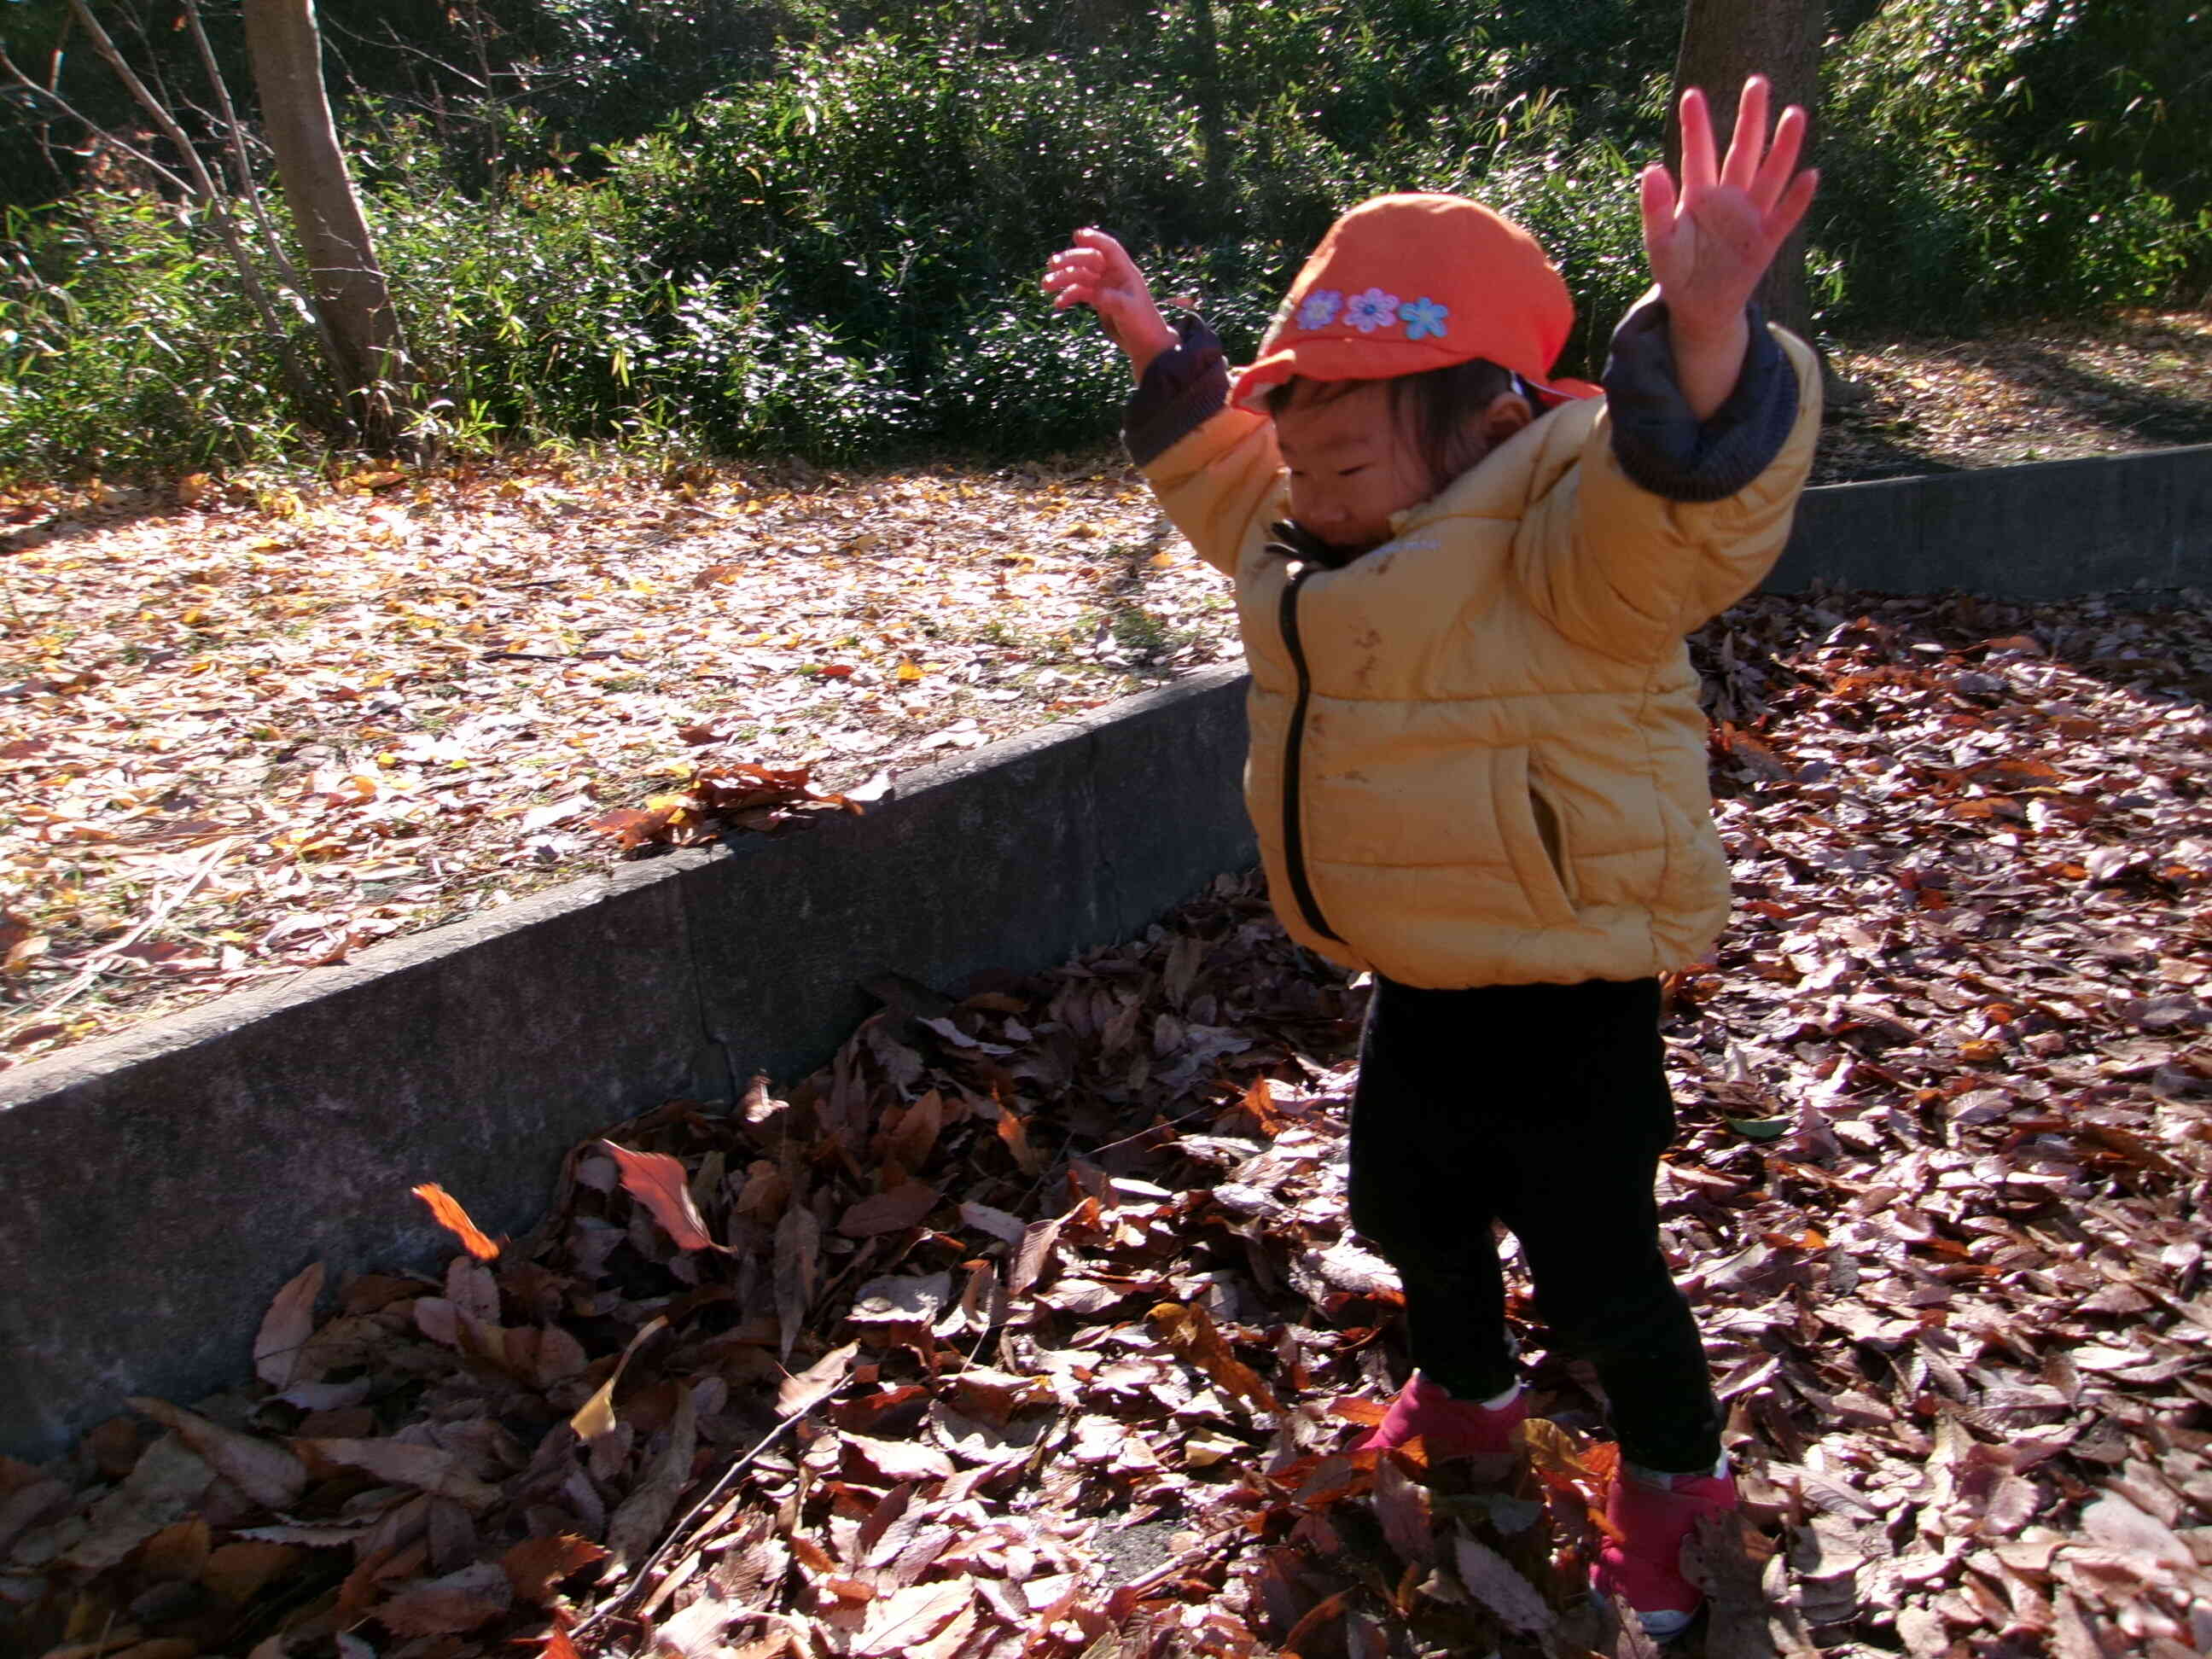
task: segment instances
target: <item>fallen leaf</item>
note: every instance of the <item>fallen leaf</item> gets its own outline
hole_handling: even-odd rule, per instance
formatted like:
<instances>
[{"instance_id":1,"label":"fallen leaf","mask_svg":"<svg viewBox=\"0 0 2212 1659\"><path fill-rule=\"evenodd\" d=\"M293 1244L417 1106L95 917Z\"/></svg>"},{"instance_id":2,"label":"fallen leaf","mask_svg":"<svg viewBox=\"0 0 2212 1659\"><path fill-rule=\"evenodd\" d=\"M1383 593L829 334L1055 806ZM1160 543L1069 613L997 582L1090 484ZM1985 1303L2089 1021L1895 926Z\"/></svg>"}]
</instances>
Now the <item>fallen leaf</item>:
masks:
<instances>
[{"instance_id":1,"label":"fallen leaf","mask_svg":"<svg viewBox=\"0 0 2212 1659\"><path fill-rule=\"evenodd\" d=\"M722 1249L709 1236L692 1200L682 1163L664 1154L633 1152L605 1139L598 1144L614 1158L620 1169L622 1185L647 1208L681 1250Z\"/></svg>"},{"instance_id":2,"label":"fallen leaf","mask_svg":"<svg viewBox=\"0 0 2212 1659\"><path fill-rule=\"evenodd\" d=\"M457 1635L477 1629L507 1611L513 1599L507 1579L498 1564L479 1561L445 1577L407 1588L374 1609L374 1617L397 1637L431 1637Z\"/></svg>"},{"instance_id":3,"label":"fallen leaf","mask_svg":"<svg viewBox=\"0 0 2212 1659\"><path fill-rule=\"evenodd\" d=\"M256 1372L262 1380L280 1389L319 1379L319 1372L303 1352L314 1328L314 1305L320 1293L325 1271L319 1261L307 1267L280 1290L265 1315L255 1340L253 1354Z\"/></svg>"},{"instance_id":4,"label":"fallen leaf","mask_svg":"<svg viewBox=\"0 0 2212 1659\"><path fill-rule=\"evenodd\" d=\"M436 1183L428 1183L413 1188L412 1192L430 1208L434 1219L455 1235L470 1255L485 1261L496 1258L500 1246L477 1229L461 1205Z\"/></svg>"},{"instance_id":5,"label":"fallen leaf","mask_svg":"<svg viewBox=\"0 0 2212 1659\"><path fill-rule=\"evenodd\" d=\"M307 1473L296 1457L279 1445L223 1426L201 1416L156 1399L131 1396L127 1404L174 1431L189 1448L257 1503L271 1509L285 1510L307 1490Z\"/></svg>"},{"instance_id":6,"label":"fallen leaf","mask_svg":"<svg viewBox=\"0 0 2212 1659\"><path fill-rule=\"evenodd\" d=\"M657 1316L637 1330L605 1382L571 1417L571 1426L581 1440L593 1442L613 1431L617 1420L611 1406L614 1393L633 1357L651 1339L668 1327L665 1315Z\"/></svg>"}]
</instances>

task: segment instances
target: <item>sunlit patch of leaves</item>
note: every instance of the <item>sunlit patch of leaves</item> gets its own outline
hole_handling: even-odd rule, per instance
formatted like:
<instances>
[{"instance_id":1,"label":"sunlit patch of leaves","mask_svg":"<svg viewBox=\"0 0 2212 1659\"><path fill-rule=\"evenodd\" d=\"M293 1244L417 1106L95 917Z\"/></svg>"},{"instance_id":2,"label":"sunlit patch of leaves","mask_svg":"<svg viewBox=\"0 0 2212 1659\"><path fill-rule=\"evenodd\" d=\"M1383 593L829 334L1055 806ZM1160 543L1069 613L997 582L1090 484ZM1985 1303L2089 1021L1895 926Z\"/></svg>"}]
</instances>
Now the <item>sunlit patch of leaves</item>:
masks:
<instances>
[{"instance_id":1,"label":"sunlit patch of leaves","mask_svg":"<svg viewBox=\"0 0 2212 1659\"><path fill-rule=\"evenodd\" d=\"M580 464L416 477L394 465L352 470L319 493L191 477L171 496L35 492L3 502L8 552L0 623L0 1064L39 1055L268 976L345 961L367 945L597 869L623 842L691 841L782 817L744 769L805 776L805 793L862 801L915 767L1166 680L1236 651L1218 576L1166 546L1157 509L1123 466L1075 464L989 472L944 471L846 479L672 466L666 473L599 472Z\"/></svg>"}]
</instances>

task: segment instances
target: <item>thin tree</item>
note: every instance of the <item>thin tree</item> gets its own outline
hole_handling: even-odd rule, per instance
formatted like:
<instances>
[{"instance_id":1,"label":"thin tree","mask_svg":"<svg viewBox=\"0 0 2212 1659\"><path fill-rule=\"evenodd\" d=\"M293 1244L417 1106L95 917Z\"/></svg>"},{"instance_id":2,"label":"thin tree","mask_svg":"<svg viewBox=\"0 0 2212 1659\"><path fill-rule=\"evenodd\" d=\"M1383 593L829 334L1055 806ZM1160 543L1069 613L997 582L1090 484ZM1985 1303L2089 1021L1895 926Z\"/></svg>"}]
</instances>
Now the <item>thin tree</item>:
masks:
<instances>
[{"instance_id":1,"label":"thin tree","mask_svg":"<svg viewBox=\"0 0 2212 1659\"><path fill-rule=\"evenodd\" d=\"M338 139L322 72L322 54L313 0L243 0L241 15L265 132L307 269L307 279L350 410L365 441L386 447L399 439L411 373L403 330Z\"/></svg>"},{"instance_id":2,"label":"thin tree","mask_svg":"<svg viewBox=\"0 0 2212 1659\"><path fill-rule=\"evenodd\" d=\"M301 413L318 424L328 425L322 399L296 354L272 298L243 241L233 202L209 171L165 100L139 76L84 0L68 0L68 19L84 31L98 56L106 64L173 153L181 173L162 164L144 150L103 127L61 97L58 75L44 84L33 80L0 51L0 71L20 88L57 107L113 149L130 157L204 214L222 241L244 291L276 353L286 387Z\"/></svg>"}]
</instances>

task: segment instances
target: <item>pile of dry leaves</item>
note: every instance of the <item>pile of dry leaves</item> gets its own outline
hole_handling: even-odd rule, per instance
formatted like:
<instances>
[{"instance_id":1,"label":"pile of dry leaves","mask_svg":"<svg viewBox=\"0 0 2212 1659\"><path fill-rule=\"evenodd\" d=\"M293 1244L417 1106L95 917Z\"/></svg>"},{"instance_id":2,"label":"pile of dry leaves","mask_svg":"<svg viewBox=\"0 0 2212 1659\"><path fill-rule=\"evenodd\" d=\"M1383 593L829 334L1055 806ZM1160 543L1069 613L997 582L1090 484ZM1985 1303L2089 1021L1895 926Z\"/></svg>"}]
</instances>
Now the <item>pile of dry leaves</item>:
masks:
<instances>
[{"instance_id":1,"label":"pile of dry leaves","mask_svg":"<svg viewBox=\"0 0 2212 1659\"><path fill-rule=\"evenodd\" d=\"M1607 1456L1599 1401L1516 1298L1540 1413L1524 1466L1457 1472L1346 1449L1401 1375L1392 1275L1343 1228L1343 1116L1362 991L1286 944L1249 882L1228 880L1139 942L952 1000L904 985L820 1075L721 1112L678 1103L576 1150L557 1203L531 1237L497 1246L435 1188L422 1194L464 1244L443 1277L361 1276L324 1306L312 1271L268 1310L251 1383L185 1410L149 1400L44 1468L0 1462L0 1642L58 1659L461 1659L542 1636L550 1654L1050 1659L1295 1653L1308 1659L1649 1651L1581 1593ZM2212 866L2203 803L2212 640L2201 605L2157 610L1830 600L1740 606L1696 642L1714 695L1716 771L1742 902L1718 957L1670 981L1668 1038L1685 1132L1661 1177L1665 1238L1713 1351L1752 1524L1703 1540L1713 1613L1692 1644L1710 1656L1910 1654L1915 1659L2182 1659L2212 1646L2212 1320L2202 1218L2212 1196L2212 1060L2205 1043Z\"/></svg>"}]
</instances>

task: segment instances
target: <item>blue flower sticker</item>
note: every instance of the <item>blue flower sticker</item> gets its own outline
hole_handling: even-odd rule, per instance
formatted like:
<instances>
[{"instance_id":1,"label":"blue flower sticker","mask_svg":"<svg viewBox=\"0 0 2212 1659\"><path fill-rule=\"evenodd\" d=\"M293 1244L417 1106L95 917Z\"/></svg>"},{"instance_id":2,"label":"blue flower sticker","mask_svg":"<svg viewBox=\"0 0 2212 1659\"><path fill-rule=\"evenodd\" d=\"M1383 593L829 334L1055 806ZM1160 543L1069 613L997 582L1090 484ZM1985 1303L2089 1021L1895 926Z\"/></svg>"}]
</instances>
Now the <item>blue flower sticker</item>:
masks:
<instances>
[{"instance_id":1,"label":"blue flower sticker","mask_svg":"<svg viewBox=\"0 0 2212 1659\"><path fill-rule=\"evenodd\" d=\"M1399 309L1399 315L1405 324L1407 339L1414 340L1428 336L1442 338L1448 331L1445 320L1449 310L1425 295L1417 300L1405 303Z\"/></svg>"},{"instance_id":2,"label":"blue flower sticker","mask_svg":"<svg viewBox=\"0 0 2212 1659\"><path fill-rule=\"evenodd\" d=\"M1364 335L1398 321L1399 298L1376 286L1352 298L1346 312L1346 321Z\"/></svg>"},{"instance_id":3,"label":"blue flower sticker","mask_svg":"<svg viewBox=\"0 0 2212 1659\"><path fill-rule=\"evenodd\" d=\"M1298 308L1296 319L1298 328L1312 331L1326 327L1334 319L1341 305L1343 296L1340 291L1316 289L1309 294Z\"/></svg>"}]
</instances>

